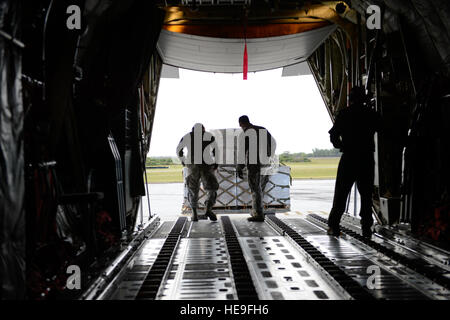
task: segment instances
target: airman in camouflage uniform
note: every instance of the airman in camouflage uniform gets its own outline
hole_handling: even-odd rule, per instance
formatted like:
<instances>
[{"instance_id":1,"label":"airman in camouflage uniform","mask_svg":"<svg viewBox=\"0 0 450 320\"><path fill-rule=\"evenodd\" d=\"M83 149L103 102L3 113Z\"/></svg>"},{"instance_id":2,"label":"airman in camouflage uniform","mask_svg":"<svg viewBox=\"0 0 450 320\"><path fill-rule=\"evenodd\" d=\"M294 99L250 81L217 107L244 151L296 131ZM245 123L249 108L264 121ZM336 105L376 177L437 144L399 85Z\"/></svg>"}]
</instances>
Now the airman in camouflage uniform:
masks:
<instances>
[{"instance_id":1,"label":"airman in camouflage uniform","mask_svg":"<svg viewBox=\"0 0 450 320\"><path fill-rule=\"evenodd\" d=\"M200 184L200 180L206 193L206 199L205 203L206 211L205 216L214 221L218 220L212 209L216 201L219 184L215 175L215 171L218 166L215 162L214 155L214 148L215 140L211 133L207 132L202 124L197 124L191 129L193 130L182 138L177 148L177 153L183 165L187 167L187 171L186 183L188 191L188 201L193 212L192 217L192 221L198 221L198 213L197 213ZM188 156L184 157L183 152L185 146L188 150ZM196 143L201 144L201 149L195 146ZM209 159L205 159L208 155L212 155Z\"/></svg>"},{"instance_id":2,"label":"airman in camouflage uniform","mask_svg":"<svg viewBox=\"0 0 450 320\"><path fill-rule=\"evenodd\" d=\"M205 203L206 211L205 215L213 221L217 220L216 215L211 211L216 201L217 195L217 191L219 188L219 184L215 175L215 167L208 165L187 165L190 172L186 179L186 182L188 190L188 200L191 207L193 211L193 221L196 221L200 183L200 179L204 189L206 193L206 199Z\"/></svg>"},{"instance_id":3,"label":"airman in camouflage uniform","mask_svg":"<svg viewBox=\"0 0 450 320\"><path fill-rule=\"evenodd\" d=\"M251 217L248 218L249 221L264 221L263 200L264 190L269 179L269 175L261 173L262 168L269 165L266 160L275 154L276 143L268 130L262 127L251 124L248 117L244 115L239 118L239 125L244 131L243 136L240 137L241 143L245 143L245 164L239 163L237 169L237 175L243 180L243 174L242 170L246 165L248 173L248 182L252 196L252 210ZM252 140L249 136L245 136L245 134L249 129L253 129L255 134L256 139ZM260 153L260 140L263 139L262 134L265 138L267 148L262 149L263 153Z\"/></svg>"}]
</instances>

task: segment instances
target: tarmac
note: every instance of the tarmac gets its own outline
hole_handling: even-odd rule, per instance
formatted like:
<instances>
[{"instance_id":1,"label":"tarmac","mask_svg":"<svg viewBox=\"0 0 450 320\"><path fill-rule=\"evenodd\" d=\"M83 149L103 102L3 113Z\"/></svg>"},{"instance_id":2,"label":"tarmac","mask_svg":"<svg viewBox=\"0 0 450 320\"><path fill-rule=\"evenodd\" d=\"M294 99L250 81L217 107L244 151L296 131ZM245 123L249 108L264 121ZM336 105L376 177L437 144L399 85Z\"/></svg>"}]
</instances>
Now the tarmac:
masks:
<instances>
[{"instance_id":1,"label":"tarmac","mask_svg":"<svg viewBox=\"0 0 450 320\"><path fill-rule=\"evenodd\" d=\"M312 212L321 212L327 215L331 209L333 200L335 180L293 180L290 190L291 204L291 211L284 214L289 215L303 215ZM152 214L156 214L160 217L161 221L173 221L180 217L183 200L183 183L166 183L164 184L148 184L148 191L150 195L150 206ZM143 200L144 205L143 216L144 222L148 217L148 202L146 196ZM354 195L352 190L348 212L354 214L353 201Z\"/></svg>"}]
</instances>

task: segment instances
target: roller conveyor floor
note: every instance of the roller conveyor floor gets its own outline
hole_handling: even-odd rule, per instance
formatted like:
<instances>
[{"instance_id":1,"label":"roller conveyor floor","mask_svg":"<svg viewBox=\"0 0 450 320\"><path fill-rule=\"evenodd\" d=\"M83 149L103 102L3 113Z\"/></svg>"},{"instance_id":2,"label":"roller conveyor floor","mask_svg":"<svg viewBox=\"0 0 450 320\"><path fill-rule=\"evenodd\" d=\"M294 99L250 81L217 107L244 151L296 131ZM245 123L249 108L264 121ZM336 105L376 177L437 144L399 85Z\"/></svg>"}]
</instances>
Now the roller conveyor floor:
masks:
<instances>
[{"instance_id":1,"label":"roller conveyor floor","mask_svg":"<svg viewBox=\"0 0 450 320\"><path fill-rule=\"evenodd\" d=\"M381 247L362 241L353 232L357 233L359 227L347 218L343 223L348 231L338 238L326 235L326 216L318 212L310 215L267 215L265 222L247 222L247 214L219 215L218 221L201 220L193 224L188 217L181 217L176 221L165 221L152 231L117 274L95 298L100 299L143 300L310 300L378 299L399 300L450 299L448 285L449 273L444 264L432 264L429 257L418 250L408 250L400 243L378 233L373 236L373 242ZM432 267L433 272L424 272ZM445 252L439 253L445 257Z\"/></svg>"}]
</instances>

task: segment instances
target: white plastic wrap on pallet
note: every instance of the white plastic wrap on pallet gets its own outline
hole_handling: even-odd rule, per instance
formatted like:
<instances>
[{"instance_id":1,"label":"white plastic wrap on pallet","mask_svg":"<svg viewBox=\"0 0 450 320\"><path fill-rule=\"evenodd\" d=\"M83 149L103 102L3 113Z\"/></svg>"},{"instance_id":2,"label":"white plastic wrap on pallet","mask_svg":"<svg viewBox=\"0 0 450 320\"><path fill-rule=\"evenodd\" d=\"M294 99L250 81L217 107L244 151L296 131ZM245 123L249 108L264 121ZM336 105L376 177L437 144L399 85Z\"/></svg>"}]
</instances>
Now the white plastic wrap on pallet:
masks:
<instances>
[{"instance_id":1,"label":"white plastic wrap on pallet","mask_svg":"<svg viewBox=\"0 0 450 320\"><path fill-rule=\"evenodd\" d=\"M219 184L219 188L216 203L213 209L216 212L248 212L252 207L252 199L251 194L246 177L242 180L236 177L235 167L227 167L223 166L218 168L216 174ZM264 193L264 205L266 211L277 212L289 211L290 207L290 167L284 166L279 166L275 174L270 175ZM188 189L185 183L184 188L184 201L182 211L186 213L191 211L187 198ZM207 198L201 185L200 191L198 207L204 210L204 202ZM184 182L188 171L184 168L183 172Z\"/></svg>"}]
</instances>

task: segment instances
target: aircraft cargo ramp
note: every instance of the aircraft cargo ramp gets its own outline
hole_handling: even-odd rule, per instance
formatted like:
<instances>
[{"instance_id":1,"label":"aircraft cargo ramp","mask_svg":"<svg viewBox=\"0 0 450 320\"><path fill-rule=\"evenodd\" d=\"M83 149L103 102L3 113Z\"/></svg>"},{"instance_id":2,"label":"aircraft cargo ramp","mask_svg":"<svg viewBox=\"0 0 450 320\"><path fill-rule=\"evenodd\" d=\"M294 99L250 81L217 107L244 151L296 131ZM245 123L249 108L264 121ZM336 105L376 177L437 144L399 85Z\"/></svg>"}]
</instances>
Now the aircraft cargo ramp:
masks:
<instances>
[{"instance_id":1,"label":"aircraft cargo ramp","mask_svg":"<svg viewBox=\"0 0 450 320\"><path fill-rule=\"evenodd\" d=\"M370 241L361 237L357 219L347 215L343 218L342 236L338 238L326 234L326 215L320 212L307 214L289 212L281 214L267 214L265 222L247 222L247 214L218 215L218 222L203 220L193 223L186 217L180 217L175 221L162 221L157 217L141 232L145 235L133 253L119 263L112 263L108 270L84 293L82 299L165 300L332 300L359 299L368 300L375 299L398 300L449 299L450 269L448 262L449 253L417 241L413 244L407 236L379 228Z\"/></svg>"}]
</instances>

